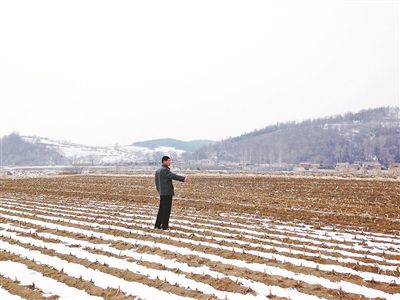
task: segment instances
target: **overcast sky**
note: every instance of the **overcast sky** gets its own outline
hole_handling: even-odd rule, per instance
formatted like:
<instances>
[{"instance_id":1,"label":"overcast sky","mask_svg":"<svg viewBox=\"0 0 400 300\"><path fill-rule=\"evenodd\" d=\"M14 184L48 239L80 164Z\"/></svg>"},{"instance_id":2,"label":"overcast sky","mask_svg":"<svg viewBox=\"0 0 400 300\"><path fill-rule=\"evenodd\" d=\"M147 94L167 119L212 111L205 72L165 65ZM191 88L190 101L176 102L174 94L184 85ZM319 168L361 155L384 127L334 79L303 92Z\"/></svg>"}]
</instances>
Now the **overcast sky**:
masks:
<instances>
[{"instance_id":1,"label":"overcast sky","mask_svg":"<svg viewBox=\"0 0 400 300\"><path fill-rule=\"evenodd\" d=\"M0 0L0 135L16 131L24 135L36 135L88 144L128 144L134 141L165 137L184 139L220 139L238 135L279 121L300 120L386 105L399 105L399 5L397 1L292 0L260 1L98 1L34 1Z\"/></svg>"}]
</instances>

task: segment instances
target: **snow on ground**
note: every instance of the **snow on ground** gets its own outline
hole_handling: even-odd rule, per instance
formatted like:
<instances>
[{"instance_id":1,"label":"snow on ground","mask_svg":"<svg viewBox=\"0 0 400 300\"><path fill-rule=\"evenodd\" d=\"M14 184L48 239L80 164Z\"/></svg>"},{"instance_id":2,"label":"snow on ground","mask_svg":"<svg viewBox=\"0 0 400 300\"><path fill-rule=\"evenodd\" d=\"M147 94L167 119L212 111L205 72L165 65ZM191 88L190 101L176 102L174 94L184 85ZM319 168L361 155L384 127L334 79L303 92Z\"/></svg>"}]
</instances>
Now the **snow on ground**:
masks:
<instances>
[{"instance_id":1,"label":"snow on ground","mask_svg":"<svg viewBox=\"0 0 400 300\"><path fill-rule=\"evenodd\" d=\"M58 202L0 198L0 216L3 220L0 226L0 251L5 251L56 269L74 278L82 278L103 289L114 288L126 294L148 299L161 299L196 298L182 294L182 290L191 291L197 295L211 295L219 299L266 299L270 294L289 299L316 299L325 298L315 294L309 286L318 286L318 290L357 294L368 298L379 297L387 299L400 299L400 293L386 291L382 285L400 287L400 280L397 274L400 266L400 260L391 257L400 257L400 237L388 234L376 234L354 230L343 231L327 226L316 229L306 224L293 224L289 222L272 222L268 219L238 214L235 224L223 218L212 219L196 216L195 212L189 210L179 217L170 219L175 225L171 232L159 232L152 229L156 208L149 205L107 205L99 201L84 202L78 207L68 207ZM0 261L0 275L7 278L18 278L23 286L33 283L47 295L57 295L62 299L68 299L72 294L74 299L89 299L89 293L30 269L21 262ZM236 290L244 286L254 293L247 293L223 289L209 281L227 280L237 284ZM112 275L111 269L122 270L147 278L145 282L132 281ZM99 264L111 270L100 270L69 261L65 257ZM268 283L268 277L273 278L276 283L281 281L295 282L299 287ZM204 265L191 264L190 256L204 260ZM245 222L251 218L261 222L262 226L250 225ZM116 248L114 242L132 246L125 249ZM136 252L135 247L154 250L147 252ZM51 250L59 256L45 255L45 251ZM175 253L176 258L169 257L166 253ZM234 268L245 271L233 274ZM264 283L260 274L267 276ZM255 257L256 261L249 261L249 257ZM330 278L332 272L338 279ZM227 268L217 269L218 264ZM368 268L359 270L353 266ZM8 292L2 288L0 294Z\"/></svg>"}]
</instances>

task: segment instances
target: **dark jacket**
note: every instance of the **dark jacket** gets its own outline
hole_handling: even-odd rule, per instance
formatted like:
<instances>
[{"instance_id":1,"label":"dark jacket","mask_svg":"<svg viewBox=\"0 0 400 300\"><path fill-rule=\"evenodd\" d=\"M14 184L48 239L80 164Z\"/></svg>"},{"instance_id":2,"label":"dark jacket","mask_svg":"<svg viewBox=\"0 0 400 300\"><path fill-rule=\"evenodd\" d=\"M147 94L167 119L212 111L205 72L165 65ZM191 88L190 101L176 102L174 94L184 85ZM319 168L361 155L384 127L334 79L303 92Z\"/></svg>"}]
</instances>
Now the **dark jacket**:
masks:
<instances>
[{"instance_id":1,"label":"dark jacket","mask_svg":"<svg viewBox=\"0 0 400 300\"><path fill-rule=\"evenodd\" d=\"M161 196L166 195L174 195L174 187L172 183L172 180L176 180L184 182L185 177L183 176L178 175L170 171L170 168L166 166L163 166L157 170L155 174L155 184L158 192Z\"/></svg>"}]
</instances>

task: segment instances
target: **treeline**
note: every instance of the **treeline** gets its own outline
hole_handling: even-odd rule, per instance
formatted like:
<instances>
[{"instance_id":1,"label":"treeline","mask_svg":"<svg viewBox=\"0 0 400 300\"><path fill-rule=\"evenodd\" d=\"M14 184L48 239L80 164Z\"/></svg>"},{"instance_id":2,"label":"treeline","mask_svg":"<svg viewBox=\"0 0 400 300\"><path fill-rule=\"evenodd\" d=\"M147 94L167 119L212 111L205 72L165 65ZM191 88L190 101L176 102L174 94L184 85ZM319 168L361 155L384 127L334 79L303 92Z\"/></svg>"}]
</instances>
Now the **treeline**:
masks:
<instances>
[{"instance_id":1,"label":"treeline","mask_svg":"<svg viewBox=\"0 0 400 300\"><path fill-rule=\"evenodd\" d=\"M186 155L186 159L211 159L217 163L225 161L240 163L261 164L286 163L298 163L304 161L308 161L325 165L333 165L339 162L378 161L384 165L388 165L394 162L400 162L400 140L399 107L382 107L375 109L363 110L357 113L350 113L330 117L304 121L299 123L289 122L277 124L236 137L227 139L208 146Z\"/></svg>"}]
</instances>

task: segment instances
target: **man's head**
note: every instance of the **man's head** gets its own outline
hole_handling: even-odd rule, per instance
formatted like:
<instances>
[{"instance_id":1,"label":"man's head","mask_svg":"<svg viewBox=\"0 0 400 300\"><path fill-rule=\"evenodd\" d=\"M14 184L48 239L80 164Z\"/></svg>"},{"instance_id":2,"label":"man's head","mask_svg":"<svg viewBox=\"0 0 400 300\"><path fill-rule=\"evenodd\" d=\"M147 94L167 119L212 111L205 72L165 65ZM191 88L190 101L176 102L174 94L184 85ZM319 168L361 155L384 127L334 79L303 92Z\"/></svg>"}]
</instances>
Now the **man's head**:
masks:
<instances>
[{"instance_id":1,"label":"man's head","mask_svg":"<svg viewBox=\"0 0 400 300\"><path fill-rule=\"evenodd\" d=\"M170 166L171 162L171 160L169 156L163 156L162 159L162 164L165 166Z\"/></svg>"}]
</instances>

